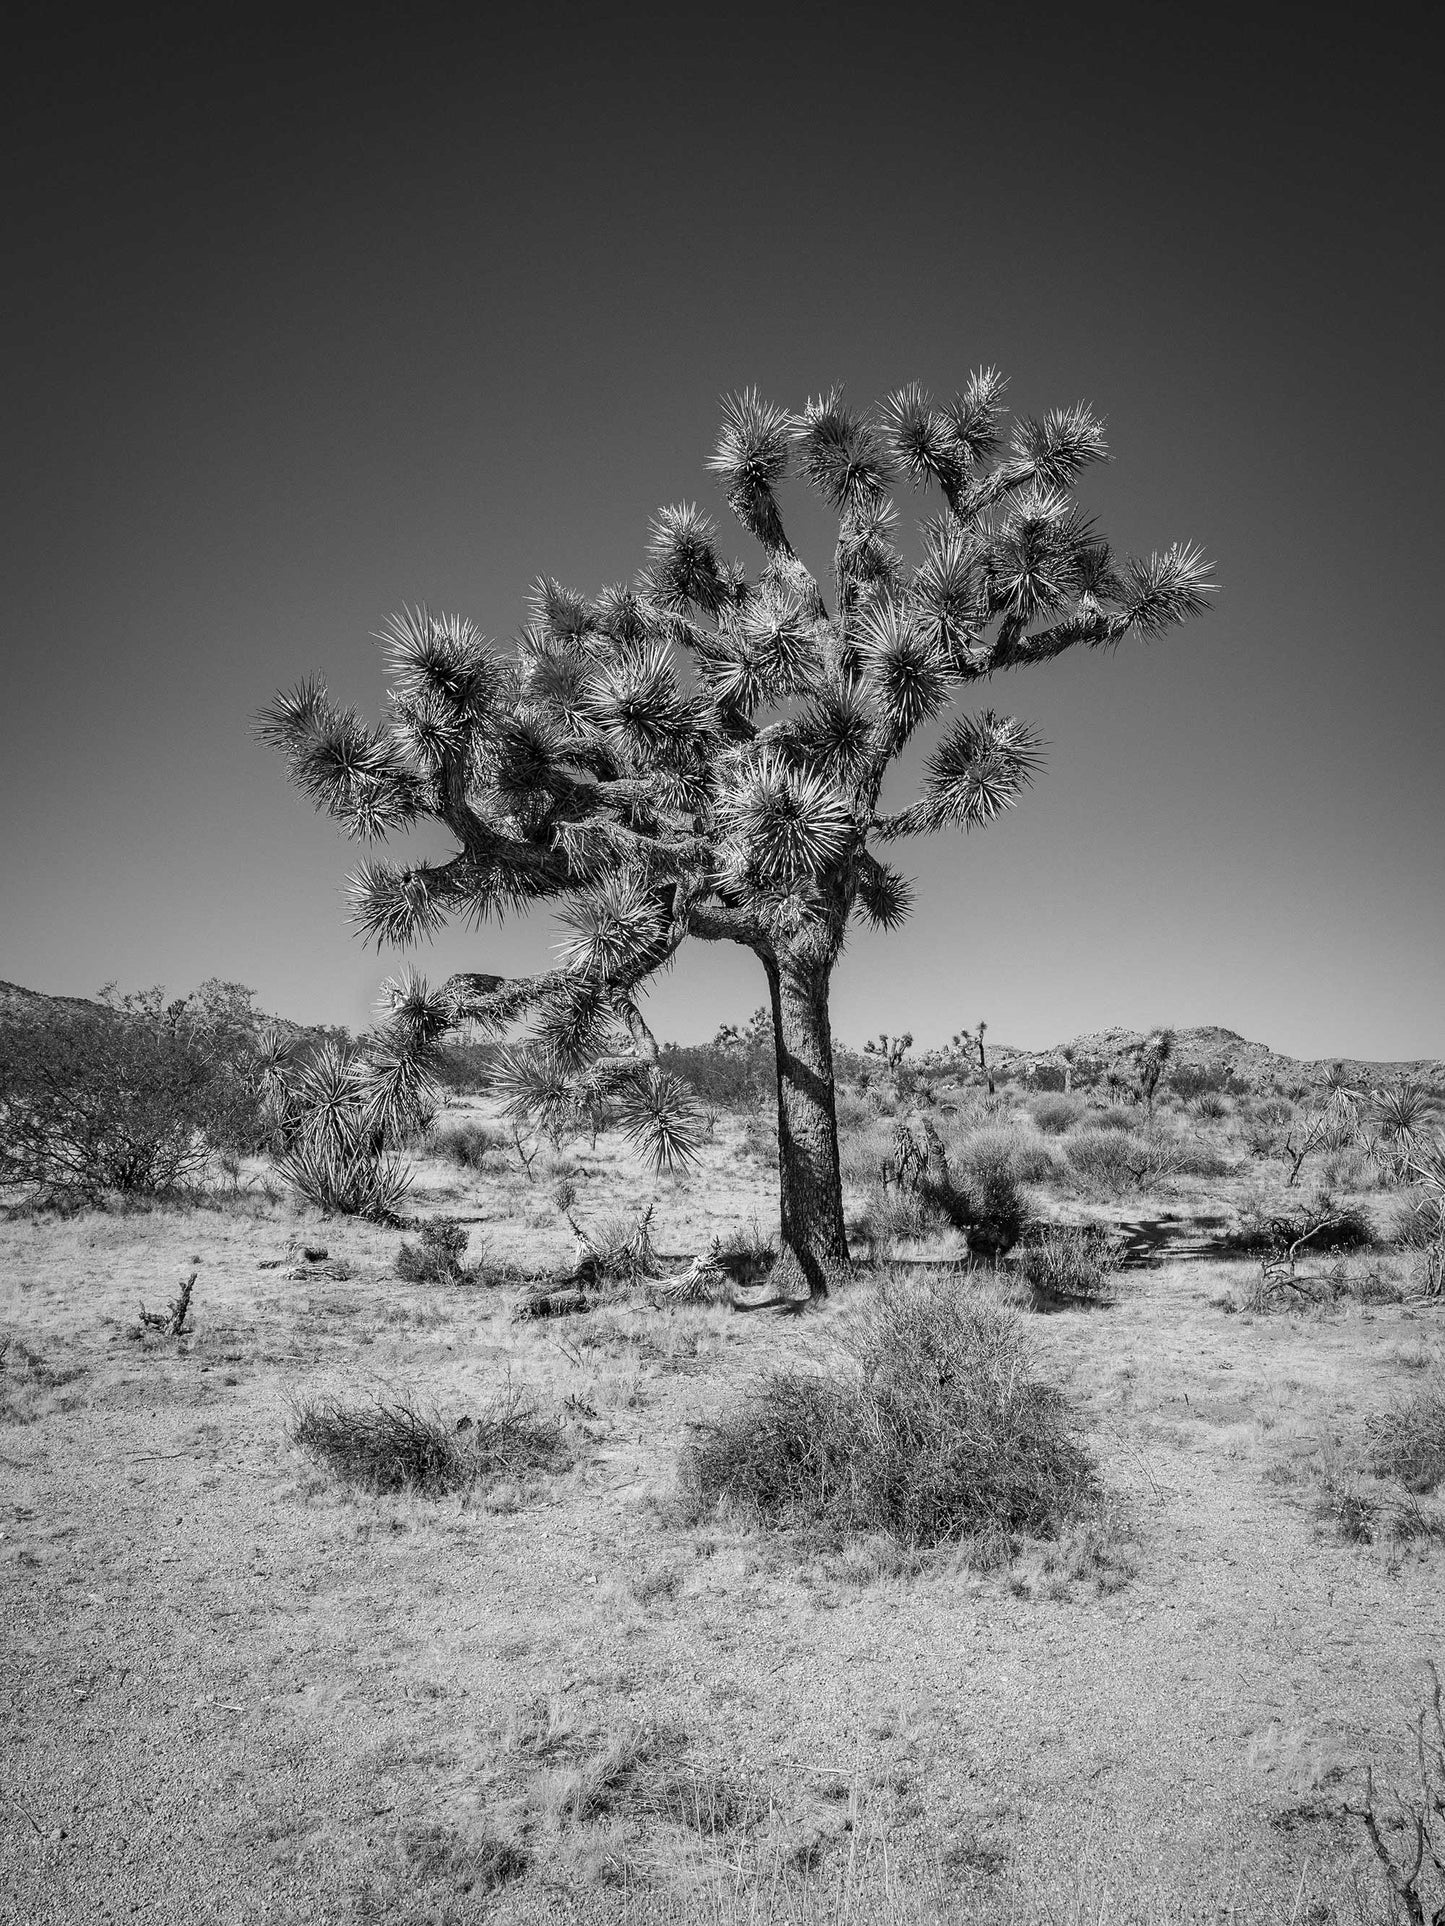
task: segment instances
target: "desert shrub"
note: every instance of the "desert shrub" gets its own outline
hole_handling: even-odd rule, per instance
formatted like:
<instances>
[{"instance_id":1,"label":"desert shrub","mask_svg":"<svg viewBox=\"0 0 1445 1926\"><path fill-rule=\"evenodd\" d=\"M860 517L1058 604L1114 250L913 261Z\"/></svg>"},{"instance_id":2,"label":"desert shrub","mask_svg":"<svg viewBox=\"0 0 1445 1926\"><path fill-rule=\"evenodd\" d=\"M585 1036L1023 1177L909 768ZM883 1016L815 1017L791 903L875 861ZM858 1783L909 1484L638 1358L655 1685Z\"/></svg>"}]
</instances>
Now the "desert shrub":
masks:
<instances>
[{"instance_id":1,"label":"desert shrub","mask_svg":"<svg viewBox=\"0 0 1445 1926\"><path fill-rule=\"evenodd\" d=\"M1025 1138L1018 1145L1012 1163L1012 1173L1021 1183L1045 1184L1058 1176L1060 1166L1054 1154L1046 1144L1030 1141Z\"/></svg>"},{"instance_id":2,"label":"desert shrub","mask_svg":"<svg viewBox=\"0 0 1445 1926\"><path fill-rule=\"evenodd\" d=\"M1445 1482L1445 1362L1437 1360L1428 1376L1372 1426L1371 1463L1377 1475L1394 1477L1415 1495L1429 1495Z\"/></svg>"},{"instance_id":3,"label":"desert shrub","mask_svg":"<svg viewBox=\"0 0 1445 1926\"><path fill-rule=\"evenodd\" d=\"M1265 1125L1284 1126L1294 1120L1295 1108L1290 1099L1280 1096L1256 1098L1248 1104L1247 1111L1252 1120Z\"/></svg>"},{"instance_id":4,"label":"desert shrub","mask_svg":"<svg viewBox=\"0 0 1445 1926\"><path fill-rule=\"evenodd\" d=\"M773 1526L823 1525L844 1532L882 1533L907 1545L928 1546L988 1533L1050 1535L1097 1500L1094 1466L1075 1436L1061 1393L1035 1374L1017 1318L994 1299L951 1282L886 1277L844 1331L832 1373L783 1368L758 1381L731 1409L709 1423L682 1461L682 1487L698 1517L725 1499Z\"/></svg>"},{"instance_id":5,"label":"desert shrub","mask_svg":"<svg viewBox=\"0 0 1445 1926\"><path fill-rule=\"evenodd\" d=\"M1049 1135L1062 1136L1077 1124L1084 1114L1085 1107L1081 1099L1076 1096L1060 1092L1043 1094L1033 1099L1028 1107L1039 1129Z\"/></svg>"},{"instance_id":6,"label":"desert shrub","mask_svg":"<svg viewBox=\"0 0 1445 1926\"><path fill-rule=\"evenodd\" d=\"M1378 1179L1388 1185L1391 1179L1385 1169L1377 1171L1358 1147L1332 1149L1321 1162L1319 1175L1321 1183L1332 1190L1362 1190L1373 1186Z\"/></svg>"},{"instance_id":7,"label":"desert shrub","mask_svg":"<svg viewBox=\"0 0 1445 1926\"><path fill-rule=\"evenodd\" d=\"M1091 1119L1090 1126L1075 1133L1067 1139L1065 1149L1069 1165L1075 1174L1089 1184L1108 1191L1119 1191L1134 1180L1132 1166L1140 1154L1137 1140L1130 1134L1114 1129L1099 1128Z\"/></svg>"},{"instance_id":8,"label":"desert shrub","mask_svg":"<svg viewBox=\"0 0 1445 1926\"><path fill-rule=\"evenodd\" d=\"M947 1212L920 1191L893 1186L886 1190L876 1185L871 1188L862 1214L854 1220L849 1234L878 1246L900 1241L912 1241L951 1227L951 1220Z\"/></svg>"},{"instance_id":9,"label":"desert shrub","mask_svg":"<svg viewBox=\"0 0 1445 1926\"><path fill-rule=\"evenodd\" d=\"M406 1398L351 1405L333 1396L310 1402L296 1411L290 1434L293 1442L345 1484L380 1493L410 1490L434 1496L500 1478L515 1479L532 1471L559 1468L567 1459L562 1427L542 1415L529 1396L510 1384L475 1417L465 1416L453 1426Z\"/></svg>"},{"instance_id":10,"label":"desert shrub","mask_svg":"<svg viewBox=\"0 0 1445 1926\"><path fill-rule=\"evenodd\" d=\"M1241 1209L1236 1227L1222 1240L1230 1251L1267 1257L1281 1256L1308 1233L1312 1233L1299 1255L1342 1252L1366 1248L1376 1241L1372 1221L1358 1206L1341 1204L1325 1192L1286 1211L1272 1211L1257 1199L1248 1200Z\"/></svg>"},{"instance_id":11,"label":"desert shrub","mask_svg":"<svg viewBox=\"0 0 1445 1926\"><path fill-rule=\"evenodd\" d=\"M1229 1117L1232 1107L1228 1099L1222 1092L1210 1090L1202 1093L1193 1102L1194 1113L1204 1121L1219 1121Z\"/></svg>"},{"instance_id":12,"label":"desert shrub","mask_svg":"<svg viewBox=\"0 0 1445 1926\"><path fill-rule=\"evenodd\" d=\"M1015 1127L987 1124L967 1133L957 1142L946 1178L931 1172L921 1186L927 1198L953 1226L966 1230L971 1250L979 1256L998 1257L1009 1251L1024 1233L1029 1221L1028 1202L1020 1187L1019 1168L1024 1143Z\"/></svg>"},{"instance_id":13,"label":"desert shrub","mask_svg":"<svg viewBox=\"0 0 1445 1926\"><path fill-rule=\"evenodd\" d=\"M730 1046L711 1044L695 1046L664 1045L661 1054L664 1068L687 1084L701 1101L716 1108L740 1113L753 1109L762 1102L776 1102L776 1064L770 1031L765 1041L759 1035Z\"/></svg>"},{"instance_id":14,"label":"desert shrub","mask_svg":"<svg viewBox=\"0 0 1445 1926\"><path fill-rule=\"evenodd\" d=\"M461 1168L479 1172L483 1170L487 1158L500 1156L510 1148L510 1139L498 1129L477 1122L459 1121L435 1126L429 1131L426 1146L432 1153Z\"/></svg>"},{"instance_id":15,"label":"desert shrub","mask_svg":"<svg viewBox=\"0 0 1445 1926\"><path fill-rule=\"evenodd\" d=\"M714 1240L710 1255L715 1264L737 1283L748 1287L764 1280L778 1258L776 1241L754 1220L748 1227L736 1229Z\"/></svg>"},{"instance_id":16,"label":"desert shrub","mask_svg":"<svg viewBox=\"0 0 1445 1926\"><path fill-rule=\"evenodd\" d=\"M861 1129L871 1122L876 1112L861 1093L850 1090L839 1090L836 1099L836 1118L840 1132Z\"/></svg>"},{"instance_id":17,"label":"desert shrub","mask_svg":"<svg viewBox=\"0 0 1445 1926\"><path fill-rule=\"evenodd\" d=\"M953 1221L965 1225L971 1250L977 1255L996 1258L1009 1252L1025 1232L1030 1221L1027 1201L1010 1167L986 1163L962 1168L954 1188L962 1208L948 1211Z\"/></svg>"},{"instance_id":18,"label":"desert shrub","mask_svg":"<svg viewBox=\"0 0 1445 1926\"><path fill-rule=\"evenodd\" d=\"M40 1017L0 1022L0 1184L31 1185L41 1192L99 1202L108 1191L134 1196L159 1196L196 1177L216 1149L248 1149L257 1132L257 1104L245 1078L242 1041L229 1031L217 1032L186 1017L186 1002L164 1007L157 991L91 1008L53 1004Z\"/></svg>"},{"instance_id":19,"label":"desert shrub","mask_svg":"<svg viewBox=\"0 0 1445 1926\"><path fill-rule=\"evenodd\" d=\"M1234 1164L1218 1147L1198 1138L1187 1137L1175 1140L1173 1161L1174 1169L1180 1175L1207 1178L1218 1178L1232 1175Z\"/></svg>"},{"instance_id":20,"label":"desert shrub","mask_svg":"<svg viewBox=\"0 0 1445 1926\"><path fill-rule=\"evenodd\" d=\"M1184 1101L1188 1102L1221 1095L1229 1080L1229 1072L1222 1063L1198 1064L1175 1061L1170 1067L1167 1077L1168 1086Z\"/></svg>"},{"instance_id":21,"label":"desert shrub","mask_svg":"<svg viewBox=\"0 0 1445 1926\"><path fill-rule=\"evenodd\" d=\"M453 1219L443 1217L421 1225L418 1242L402 1241L396 1260L396 1275L404 1281L419 1284L463 1284L477 1282L482 1273L482 1266L469 1266L464 1262L468 1239L467 1227Z\"/></svg>"},{"instance_id":22,"label":"desert shrub","mask_svg":"<svg viewBox=\"0 0 1445 1926\"><path fill-rule=\"evenodd\" d=\"M1131 1109L1117 1106L1091 1107L1086 1114L1086 1121L1080 1128L1100 1132L1113 1131L1122 1134L1131 1133L1136 1129L1137 1117Z\"/></svg>"},{"instance_id":23,"label":"desert shrub","mask_svg":"<svg viewBox=\"0 0 1445 1926\"><path fill-rule=\"evenodd\" d=\"M1046 1228L1021 1246L1015 1257L1014 1273L1041 1301L1058 1298L1096 1304L1111 1301L1121 1260L1119 1242L1106 1231L1092 1227L1068 1228Z\"/></svg>"},{"instance_id":24,"label":"desert shrub","mask_svg":"<svg viewBox=\"0 0 1445 1926\"><path fill-rule=\"evenodd\" d=\"M1014 1123L994 1121L983 1123L961 1134L950 1148L950 1159L961 1172L976 1173L992 1170L1002 1170L1017 1178L1019 1161L1028 1140Z\"/></svg>"}]
</instances>

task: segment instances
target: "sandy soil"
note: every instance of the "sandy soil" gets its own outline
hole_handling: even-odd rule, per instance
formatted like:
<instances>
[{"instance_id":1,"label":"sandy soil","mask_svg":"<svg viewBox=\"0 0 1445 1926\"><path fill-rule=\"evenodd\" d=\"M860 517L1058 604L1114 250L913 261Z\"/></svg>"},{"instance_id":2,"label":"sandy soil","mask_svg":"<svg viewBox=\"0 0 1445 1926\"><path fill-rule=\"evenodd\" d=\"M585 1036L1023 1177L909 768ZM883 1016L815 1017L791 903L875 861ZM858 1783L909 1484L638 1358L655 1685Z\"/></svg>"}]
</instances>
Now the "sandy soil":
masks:
<instances>
[{"instance_id":1,"label":"sandy soil","mask_svg":"<svg viewBox=\"0 0 1445 1926\"><path fill-rule=\"evenodd\" d=\"M845 1304L800 1319L626 1307L551 1326L513 1325L506 1291L412 1288L391 1275L399 1235L253 1204L0 1225L0 1594L4 1679L0 1915L5 1921L320 1921L610 1918L1361 1919L1377 1884L1348 1802L1365 1763L1403 1780L1426 1658L1445 1664L1442 1550L1344 1542L1318 1514L1320 1449L1355 1436L1442 1347L1441 1311L1404 1303L1269 1318L1226 1314L1220 1302L1249 1266L1177 1260L1134 1272L1114 1309L1029 1318L1043 1368L1068 1388L1112 1494L1111 1555L1131 1576L1029 1551L1008 1571L979 1574L957 1555L915 1569L882 1546L796 1551L736 1523L684 1526L666 1501L689 1429L770 1363L824 1346ZM469 1501L359 1498L341 1489L287 1441L297 1401L408 1389L451 1419L476 1408L510 1376L566 1415L573 1468ZM656 1195L658 1245L691 1252L711 1229L768 1217L771 1180L725 1124L702 1178L658 1189L608 1146L568 1161L580 1198ZM572 1241L547 1192L556 1172L428 1179L417 1204L468 1212L494 1251L562 1260ZM163 1302L195 1269L194 1335L178 1340L134 1336L137 1300ZM356 1272L348 1281L285 1276L292 1241L315 1236Z\"/></svg>"}]
</instances>

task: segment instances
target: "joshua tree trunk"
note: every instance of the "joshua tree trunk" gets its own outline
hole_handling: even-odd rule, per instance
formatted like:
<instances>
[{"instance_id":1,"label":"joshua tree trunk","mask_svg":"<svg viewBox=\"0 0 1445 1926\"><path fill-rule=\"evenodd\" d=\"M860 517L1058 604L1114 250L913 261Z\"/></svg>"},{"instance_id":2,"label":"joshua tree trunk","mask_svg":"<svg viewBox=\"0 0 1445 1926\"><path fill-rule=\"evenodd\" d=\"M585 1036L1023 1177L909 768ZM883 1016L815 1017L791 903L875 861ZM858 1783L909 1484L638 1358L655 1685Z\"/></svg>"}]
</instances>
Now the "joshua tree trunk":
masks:
<instances>
[{"instance_id":1,"label":"joshua tree trunk","mask_svg":"<svg viewBox=\"0 0 1445 1926\"><path fill-rule=\"evenodd\" d=\"M774 1279L790 1295L823 1296L850 1264L843 1218L828 997L831 963L786 956L765 959L774 1027L778 1088L778 1126L782 1245Z\"/></svg>"}]
</instances>

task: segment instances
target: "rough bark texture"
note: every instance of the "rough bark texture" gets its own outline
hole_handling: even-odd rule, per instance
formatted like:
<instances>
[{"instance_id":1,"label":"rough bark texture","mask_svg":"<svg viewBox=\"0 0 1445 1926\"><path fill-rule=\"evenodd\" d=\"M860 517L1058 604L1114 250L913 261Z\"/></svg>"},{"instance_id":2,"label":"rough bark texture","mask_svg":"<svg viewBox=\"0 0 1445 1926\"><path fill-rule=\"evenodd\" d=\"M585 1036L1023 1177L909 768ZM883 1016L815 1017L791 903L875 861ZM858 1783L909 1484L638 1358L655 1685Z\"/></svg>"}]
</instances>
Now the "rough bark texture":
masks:
<instances>
[{"instance_id":1,"label":"rough bark texture","mask_svg":"<svg viewBox=\"0 0 1445 1926\"><path fill-rule=\"evenodd\" d=\"M778 1088L778 1132L781 1199L781 1250L771 1280L788 1296L822 1297L848 1271L849 1257L843 1220L828 993L831 964L782 956L765 962L774 1024Z\"/></svg>"}]
</instances>

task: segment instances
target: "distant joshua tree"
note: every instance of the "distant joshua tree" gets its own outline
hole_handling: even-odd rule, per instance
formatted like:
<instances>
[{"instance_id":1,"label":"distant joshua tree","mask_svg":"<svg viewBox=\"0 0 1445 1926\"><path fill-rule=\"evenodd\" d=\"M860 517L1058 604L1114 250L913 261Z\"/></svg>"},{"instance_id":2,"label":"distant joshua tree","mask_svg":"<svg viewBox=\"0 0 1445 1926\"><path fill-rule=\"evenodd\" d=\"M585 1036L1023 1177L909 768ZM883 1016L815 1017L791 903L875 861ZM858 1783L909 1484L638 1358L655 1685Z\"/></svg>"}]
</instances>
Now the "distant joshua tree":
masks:
<instances>
[{"instance_id":1,"label":"distant joshua tree","mask_svg":"<svg viewBox=\"0 0 1445 1926\"><path fill-rule=\"evenodd\" d=\"M1192 546L1119 563L1069 493L1082 471L1107 456L1102 424L1085 404L1004 426L1003 378L988 369L941 407L914 384L871 413L853 412L835 389L792 415L749 391L727 401L711 467L735 516L761 552L755 575L722 555L713 523L693 505L664 508L652 523L642 573L589 599L549 578L535 584L530 621L505 657L465 619L416 608L391 619L381 636L392 681L387 719L371 728L310 680L274 701L260 732L285 751L298 786L356 837L372 839L435 822L454 840L450 859L360 864L350 882L356 926L381 944L412 945L456 915L479 923L552 901L567 931L558 968L520 980L454 977L442 993L403 989L413 1028L466 1019L502 1031L526 1017L531 1037L502 1056L513 1111L554 1118L606 1098L661 1167L693 1154L695 1121L683 1087L663 1071L639 999L688 938L747 946L765 975L777 1051L782 1290L821 1293L846 1267L829 1010L830 977L854 917L891 931L908 916L913 890L881 852L911 835L984 826L1014 802L1039 765L1039 740L1024 723L997 713L951 714L965 688L1071 650L1154 636L1206 608L1208 566ZM828 598L786 536L777 490L792 469L838 518ZM948 715L910 804L882 807L887 771L923 727ZM939 488L943 507L923 522L917 562L899 553L892 490L900 481Z\"/></svg>"},{"instance_id":2,"label":"distant joshua tree","mask_svg":"<svg viewBox=\"0 0 1445 1926\"><path fill-rule=\"evenodd\" d=\"M908 1050L912 1048L914 1040L911 1031L890 1038L889 1033L880 1033L879 1038L865 1041L863 1048L865 1054L878 1058L888 1070L893 1071L899 1068Z\"/></svg>"}]
</instances>

